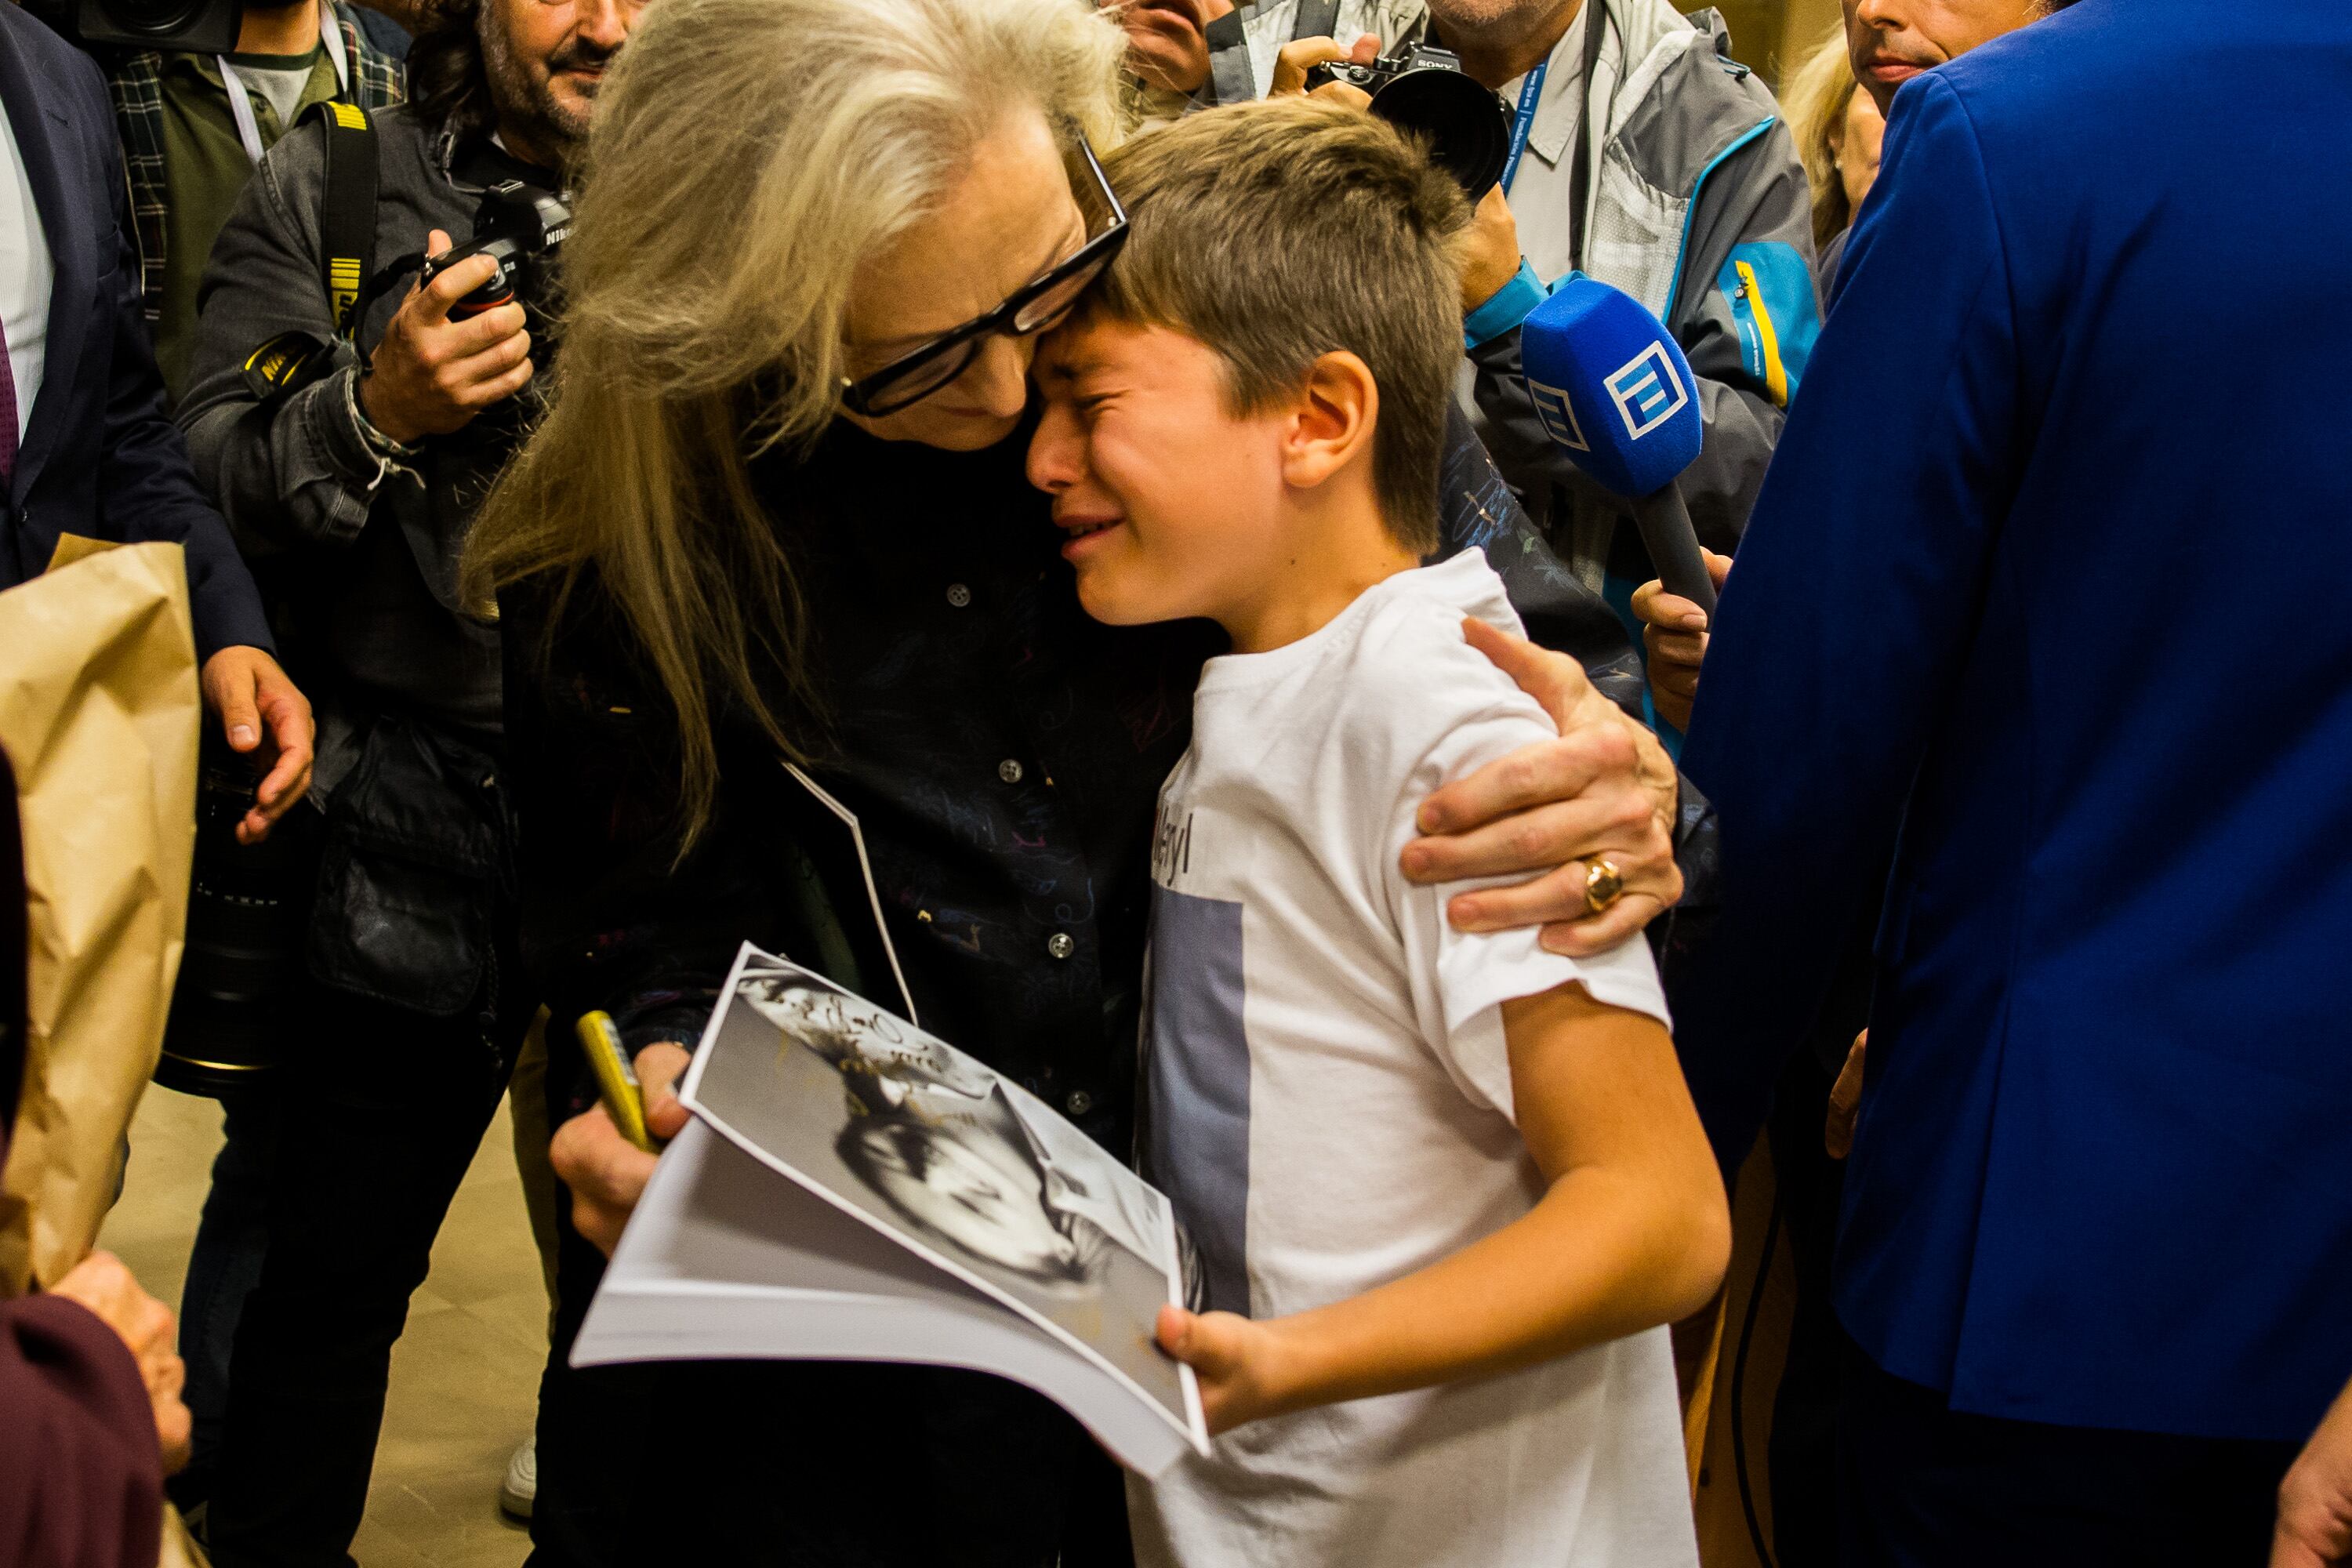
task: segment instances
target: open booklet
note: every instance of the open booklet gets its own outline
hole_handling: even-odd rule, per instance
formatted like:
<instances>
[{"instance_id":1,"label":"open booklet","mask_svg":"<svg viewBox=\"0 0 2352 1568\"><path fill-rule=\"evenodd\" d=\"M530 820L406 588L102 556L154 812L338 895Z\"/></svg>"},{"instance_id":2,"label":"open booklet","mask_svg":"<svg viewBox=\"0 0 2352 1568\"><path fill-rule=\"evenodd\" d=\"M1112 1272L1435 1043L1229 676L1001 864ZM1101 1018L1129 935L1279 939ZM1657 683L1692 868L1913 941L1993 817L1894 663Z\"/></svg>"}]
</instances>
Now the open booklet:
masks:
<instances>
[{"instance_id":1,"label":"open booklet","mask_svg":"<svg viewBox=\"0 0 2352 1568\"><path fill-rule=\"evenodd\" d=\"M624 1235L572 1352L575 1366L644 1360L754 1358L893 1361L961 1366L1015 1379L1061 1404L1127 1466L1149 1477L1208 1443L1194 1376L1152 1343L1159 1307L1184 1297L1174 1223L1167 1201L1037 1098L960 1051L821 976L744 944L680 1092L697 1120L668 1149Z\"/></svg>"}]
</instances>

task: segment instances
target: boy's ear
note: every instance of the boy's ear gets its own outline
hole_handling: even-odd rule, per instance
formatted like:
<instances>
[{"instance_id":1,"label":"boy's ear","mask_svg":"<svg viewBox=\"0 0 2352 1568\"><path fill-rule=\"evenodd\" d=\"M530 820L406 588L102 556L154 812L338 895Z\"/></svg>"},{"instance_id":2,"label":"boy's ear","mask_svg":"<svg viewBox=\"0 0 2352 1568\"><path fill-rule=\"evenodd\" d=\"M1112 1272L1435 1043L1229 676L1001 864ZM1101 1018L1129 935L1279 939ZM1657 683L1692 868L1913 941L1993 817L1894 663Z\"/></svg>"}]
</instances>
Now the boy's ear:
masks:
<instances>
[{"instance_id":1,"label":"boy's ear","mask_svg":"<svg viewBox=\"0 0 2352 1568\"><path fill-rule=\"evenodd\" d=\"M1286 484L1302 489L1316 488L1370 451L1379 412L1379 389L1366 363L1351 352L1341 350L1322 354L1309 367L1298 393L1282 450L1283 477Z\"/></svg>"}]
</instances>

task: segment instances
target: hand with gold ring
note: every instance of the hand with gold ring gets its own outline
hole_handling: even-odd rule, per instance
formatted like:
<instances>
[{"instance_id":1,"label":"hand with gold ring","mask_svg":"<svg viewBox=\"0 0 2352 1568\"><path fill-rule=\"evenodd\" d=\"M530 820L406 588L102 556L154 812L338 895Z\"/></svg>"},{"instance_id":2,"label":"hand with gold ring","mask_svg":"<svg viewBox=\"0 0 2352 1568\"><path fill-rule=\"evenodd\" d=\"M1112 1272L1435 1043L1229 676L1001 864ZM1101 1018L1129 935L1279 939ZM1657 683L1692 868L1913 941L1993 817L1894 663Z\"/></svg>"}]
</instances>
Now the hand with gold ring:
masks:
<instances>
[{"instance_id":1,"label":"hand with gold ring","mask_svg":"<svg viewBox=\"0 0 2352 1568\"><path fill-rule=\"evenodd\" d=\"M1622 874L1613 861L1602 857L1595 857L1587 864L1585 871L1585 900L1587 910L1593 915L1602 914L1622 897L1624 887Z\"/></svg>"},{"instance_id":2,"label":"hand with gold ring","mask_svg":"<svg viewBox=\"0 0 2352 1568\"><path fill-rule=\"evenodd\" d=\"M1528 880L1454 894L1447 902L1448 920L1458 930L1477 933L1540 925L1546 949L1581 957L1613 947L1636 933L1682 895L1682 878L1674 858L1673 831L1679 805L1679 780L1657 738L1598 692L1575 659L1468 619L1464 637L1549 711L1559 735L1504 756L1436 791L1421 805L1417 824L1423 834L1402 851L1401 865L1407 879L1423 886L1516 875ZM1614 892L1594 877L1595 861L1605 860L1615 876Z\"/></svg>"}]
</instances>

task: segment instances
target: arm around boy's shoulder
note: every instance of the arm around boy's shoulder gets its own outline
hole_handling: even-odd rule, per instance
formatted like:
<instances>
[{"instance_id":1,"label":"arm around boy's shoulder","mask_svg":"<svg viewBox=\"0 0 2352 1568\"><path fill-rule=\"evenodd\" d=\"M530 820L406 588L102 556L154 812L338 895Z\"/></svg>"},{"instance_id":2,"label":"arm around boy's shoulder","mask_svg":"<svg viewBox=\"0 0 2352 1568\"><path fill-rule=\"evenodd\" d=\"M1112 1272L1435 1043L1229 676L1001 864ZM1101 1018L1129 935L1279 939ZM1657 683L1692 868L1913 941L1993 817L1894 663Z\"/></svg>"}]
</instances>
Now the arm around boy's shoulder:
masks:
<instances>
[{"instance_id":1,"label":"arm around boy's shoulder","mask_svg":"<svg viewBox=\"0 0 2352 1568\"><path fill-rule=\"evenodd\" d=\"M1508 1081L1498 1030L1481 1030L1476 1041L1462 1036L1478 1016L1507 1001L1579 981L1601 1002L1665 1020L1666 1009L1648 945L1637 940L1579 961L1544 949L1536 927L1471 934L1455 930L1445 914L1448 902L1456 893L1522 879L1507 877L1426 886L1408 882L1398 863L1401 851L1418 833L1416 813L1432 791L1557 733L1549 715L1462 637L1462 609L1424 601L1367 628L1383 678L1357 680L1360 691L1340 726L1359 756L1386 755L1390 766L1381 777L1381 810L1369 814L1360 862L1379 901L1390 912L1424 1035L1459 1081L1466 1076L1482 1089ZM1507 609L1496 596L1466 611L1511 630ZM1366 737L1376 729L1386 738L1377 752ZM1470 1056L1456 1061L1457 1046Z\"/></svg>"}]
</instances>

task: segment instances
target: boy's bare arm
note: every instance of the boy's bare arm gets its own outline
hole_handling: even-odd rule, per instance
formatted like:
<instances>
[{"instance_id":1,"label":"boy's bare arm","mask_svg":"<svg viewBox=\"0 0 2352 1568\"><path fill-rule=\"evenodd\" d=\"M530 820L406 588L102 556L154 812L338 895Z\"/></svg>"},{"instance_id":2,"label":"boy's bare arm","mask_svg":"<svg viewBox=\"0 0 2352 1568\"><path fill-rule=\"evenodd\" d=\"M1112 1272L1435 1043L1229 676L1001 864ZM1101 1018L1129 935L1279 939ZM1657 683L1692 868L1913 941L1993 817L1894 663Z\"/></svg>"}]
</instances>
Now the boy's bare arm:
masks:
<instances>
[{"instance_id":1,"label":"boy's bare arm","mask_svg":"<svg viewBox=\"0 0 2352 1568\"><path fill-rule=\"evenodd\" d=\"M1549 1189L1528 1215L1423 1270L1340 1303L1260 1323L1229 1313L1193 1314L1164 1308L1160 1325L1162 1346L1196 1368L1213 1431L1297 1409L1508 1371L1678 1319L1703 1305L1719 1282L1728 1259L1731 1230L1722 1185L1665 1029L1648 1017L1593 1002L1578 984L1504 1005L1518 1128Z\"/></svg>"}]
</instances>

